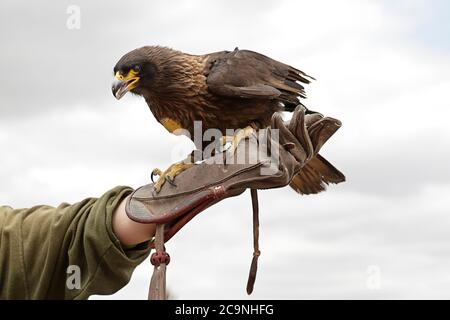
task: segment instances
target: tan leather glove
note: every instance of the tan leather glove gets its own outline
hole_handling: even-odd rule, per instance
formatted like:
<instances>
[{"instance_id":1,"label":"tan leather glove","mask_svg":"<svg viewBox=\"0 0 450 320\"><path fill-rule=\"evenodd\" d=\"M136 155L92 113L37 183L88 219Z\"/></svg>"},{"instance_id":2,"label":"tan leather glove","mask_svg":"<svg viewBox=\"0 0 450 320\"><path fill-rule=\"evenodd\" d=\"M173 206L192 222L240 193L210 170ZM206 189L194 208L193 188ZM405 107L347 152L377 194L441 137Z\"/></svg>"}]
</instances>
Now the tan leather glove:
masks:
<instances>
[{"instance_id":1,"label":"tan leather glove","mask_svg":"<svg viewBox=\"0 0 450 320\"><path fill-rule=\"evenodd\" d=\"M239 195L247 189L251 189L254 223L254 253L247 286L247 293L252 293L257 267L257 259L260 254L258 244L258 216L257 189L279 188L288 185L309 161L318 155L319 150L341 125L340 120L324 117L318 113L305 115L305 107L298 106L289 122L284 122L279 113L273 114L271 127L253 132L252 136L242 141L233 154L219 153L202 163L198 164L179 174L176 179L176 186L166 183L157 194L151 183L136 190L129 199L126 208L127 214L132 220L143 223L154 223L158 224L155 238L151 245L157 250L150 258L155 267L149 297L153 299L163 299L165 295L165 268L170 259L164 248L164 242L168 240L196 215L210 206L226 198ZM326 184L329 180L336 183L344 181L344 176L339 174L333 179L323 180Z\"/></svg>"}]
</instances>

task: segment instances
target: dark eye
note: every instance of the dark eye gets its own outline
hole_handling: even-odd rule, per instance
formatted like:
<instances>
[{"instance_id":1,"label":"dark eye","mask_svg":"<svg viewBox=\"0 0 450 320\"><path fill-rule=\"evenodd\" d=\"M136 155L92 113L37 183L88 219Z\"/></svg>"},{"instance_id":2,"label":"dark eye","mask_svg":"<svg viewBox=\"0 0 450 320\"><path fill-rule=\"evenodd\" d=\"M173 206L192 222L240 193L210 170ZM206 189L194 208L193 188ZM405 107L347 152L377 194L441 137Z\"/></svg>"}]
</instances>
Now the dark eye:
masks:
<instances>
[{"instance_id":1,"label":"dark eye","mask_svg":"<svg viewBox=\"0 0 450 320\"><path fill-rule=\"evenodd\" d=\"M135 65L133 68L133 70L137 73L139 73L141 71L141 67L139 65Z\"/></svg>"}]
</instances>

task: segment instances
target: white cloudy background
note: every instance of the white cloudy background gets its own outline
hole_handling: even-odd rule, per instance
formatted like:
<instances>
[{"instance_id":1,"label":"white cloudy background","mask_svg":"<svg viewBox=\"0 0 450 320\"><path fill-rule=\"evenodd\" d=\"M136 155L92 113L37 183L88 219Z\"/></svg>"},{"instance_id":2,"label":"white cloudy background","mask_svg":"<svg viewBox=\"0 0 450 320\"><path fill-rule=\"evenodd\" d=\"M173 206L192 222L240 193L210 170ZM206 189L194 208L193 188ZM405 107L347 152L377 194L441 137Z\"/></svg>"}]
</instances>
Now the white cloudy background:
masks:
<instances>
[{"instance_id":1,"label":"white cloudy background","mask_svg":"<svg viewBox=\"0 0 450 320\"><path fill-rule=\"evenodd\" d=\"M0 202L19 208L44 203L54 205L64 201L75 202L89 196L97 196L117 185L139 186L149 182L149 172L155 167L165 168L173 159L173 146L190 148L188 141L170 135L154 120L143 100L129 95L118 103L109 92L113 66L120 56L133 48L148 44L160 44L197 54L239 47L257 51L302 69L319 79L307 87L309 98L305 103L313 109L342 120L343 126L323 149L322 154L346 174L348 181L316 196L301 197L288 189L261 192L261 248L260 267L254 293L250 298L260 299L337 298L450 298L450 128L449 124L450 60L450 6L444 1L170 1L46 1L4 1L0 5ZM203 213L181 231L167 246L173 260L168 269L168 285L175 299L247 298L245 284L252 251L250 195L227 200ZM109 298L145 299L151 271L150 263L146 262L137 268L129 285ZM68 5L78 5L81 10L81 30L69 30L66 26Z\"/></svg>"}]
</instances>

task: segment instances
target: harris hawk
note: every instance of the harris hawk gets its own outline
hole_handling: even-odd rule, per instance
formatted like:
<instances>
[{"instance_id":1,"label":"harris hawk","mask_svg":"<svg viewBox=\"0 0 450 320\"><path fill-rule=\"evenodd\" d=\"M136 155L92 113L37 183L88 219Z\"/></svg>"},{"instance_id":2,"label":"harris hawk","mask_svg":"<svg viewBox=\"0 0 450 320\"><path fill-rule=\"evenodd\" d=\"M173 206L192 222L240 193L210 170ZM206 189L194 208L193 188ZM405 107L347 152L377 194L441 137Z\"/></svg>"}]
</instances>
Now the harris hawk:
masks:
<instances>
[{"instance_id":1,"label":"harris hawk","mask_svg":"<svg viewBox=\"0 0 450 320\"><path fill-rule=\"evenodd\" d=\"M245 50L224 51L201 55L188 54L165 47L157 46L146 46L134 50L124 55L117 63L114 68L115 79L112 85L112 92L118 100L128 92L142 96L145 100L156 119L171 133L179 129L187 130L194 138L194 121L202 121L202 131L213 128L219 129L224 136L227 129L243 129L244 135L248 132L244 128L257 129L269 126L273 113L280 111L293 111L300 103L300 98L306 98L303 84L308 84L313 78L300 70L256 52ZM339 183L345 181L344 175L319 154L306 164L291 182L290 186L300 194L313 194L324 190L329 183ZM165 180L172 184L175 176L193 164L175 163L164 172L156 168L152 173L160 176L154 188L159 191Z\"/></svg>"}]
</instances>

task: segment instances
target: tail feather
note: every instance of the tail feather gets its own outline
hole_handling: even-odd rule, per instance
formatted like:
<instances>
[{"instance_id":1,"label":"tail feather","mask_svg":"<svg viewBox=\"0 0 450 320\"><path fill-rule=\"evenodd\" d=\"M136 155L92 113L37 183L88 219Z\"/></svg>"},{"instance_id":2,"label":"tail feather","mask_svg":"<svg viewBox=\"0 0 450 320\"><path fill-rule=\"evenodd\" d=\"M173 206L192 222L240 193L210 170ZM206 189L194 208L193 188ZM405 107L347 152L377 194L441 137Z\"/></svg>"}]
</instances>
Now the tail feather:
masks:
<instances>
[{"instance_id":1,"label":"tail feather","mask_svg":"<svg viewBox=\"0 0 450 320\"><path fill-rule=\"evenodd\" d=\"M336 184L345 181L345 176L324 158L318 154L314 158L309 161L291 181L290 186L297 192L301 194L315 194L320 192L326 190L326 186L330 183Z\"/></svg>"}]
</instances>

